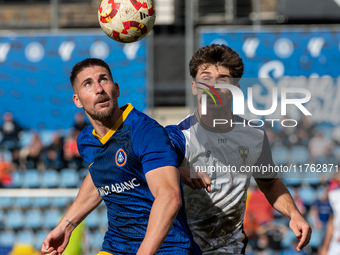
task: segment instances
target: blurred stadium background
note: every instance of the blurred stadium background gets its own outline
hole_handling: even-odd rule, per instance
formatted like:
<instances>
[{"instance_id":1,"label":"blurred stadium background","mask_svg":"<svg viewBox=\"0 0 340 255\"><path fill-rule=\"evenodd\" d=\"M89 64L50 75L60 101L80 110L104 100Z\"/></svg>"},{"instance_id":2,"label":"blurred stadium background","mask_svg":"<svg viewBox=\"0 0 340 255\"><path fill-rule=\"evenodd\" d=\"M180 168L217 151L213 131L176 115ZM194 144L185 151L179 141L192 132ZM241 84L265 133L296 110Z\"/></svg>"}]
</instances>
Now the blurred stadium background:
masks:
<instances>
[{"instance_id":1,"label":"blurred stadium background","mask_svg":"<svg viewBox=\"0 0 340 255\"><path fill-rule=\"evenodd\" d=\"M44 237L56 224L76 194L87 171L77 152L76 137L87 121L72 103L72 90L68 79L71 68L77 62L87 57L100 57L110 64L116 81L122 86L120 105L130 102L138 109L146 112L164 125L177 123L190 112L188 62L194 52L201 46L213 43L225 43L239 53L245 64L244 84L240 84L244 91L255 79L260 92L254 96L254 107L261 109L272 86L285 86L279 80L289 77L296 85L312 91L311 107L316 111L310 119L295 116L300 120L296 128L288 129L266 126L276 164L324 163L337 165L340 157L339 109L337 96L339 85L337 80L340 68L340 0L154 0L157 15L156 24L151 34L141 41L131 44L119 44L108 38L100 29L97 19L97 9L101 0L0 0L0 183L0 255L38 254ZM293 248L297 242L288 227L288 221L270 208L252 181L248 197L245 229L250 239L247 254L296 254ZM327 192L338 185L332 176L293 176L282 176L301 212L313 227L313 235L310 243L301 254L316 254L323 241L325 226L330 213L327 201ZM99 251L107 223L105 206L101 205L86 219L82 242L83 251L79 254L92 255ZM320 77L331 79L324 87L318 85Z\"/></svg>"}]
</instances>

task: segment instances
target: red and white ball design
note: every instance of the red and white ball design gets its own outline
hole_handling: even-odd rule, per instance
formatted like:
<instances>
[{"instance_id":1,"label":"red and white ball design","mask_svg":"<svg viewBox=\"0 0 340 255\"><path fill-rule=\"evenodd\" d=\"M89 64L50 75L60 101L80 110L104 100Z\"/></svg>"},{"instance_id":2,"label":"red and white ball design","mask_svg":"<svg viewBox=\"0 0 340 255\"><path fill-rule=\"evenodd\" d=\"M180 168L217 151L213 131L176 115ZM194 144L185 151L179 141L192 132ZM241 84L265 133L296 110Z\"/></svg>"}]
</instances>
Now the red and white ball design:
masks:
<instances>
[{"instance_id":1,"label":"red and white ball design","mask_svg":"<svg viewBox=\"0 0 340 255\"><path fill-rule=\"evenodd\" d=\"M102 1L98 9L98 16L101 27L106 34L111 38L119 42L128 43L137 41L145 37L151 30L155 22L155 9L152 0L102 0Z\"/></svg>"}]
</instances>

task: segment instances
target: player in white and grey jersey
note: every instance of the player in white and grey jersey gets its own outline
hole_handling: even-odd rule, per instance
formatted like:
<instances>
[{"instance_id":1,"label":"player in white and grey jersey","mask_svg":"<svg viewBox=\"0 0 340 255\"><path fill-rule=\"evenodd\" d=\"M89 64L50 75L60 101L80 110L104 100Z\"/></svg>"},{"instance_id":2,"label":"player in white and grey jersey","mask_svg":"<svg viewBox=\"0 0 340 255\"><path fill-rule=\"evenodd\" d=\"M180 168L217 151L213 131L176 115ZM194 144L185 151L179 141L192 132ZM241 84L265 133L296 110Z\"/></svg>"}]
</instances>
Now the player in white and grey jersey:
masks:
<instances>
[{"instance_id":1,"label":"player in white and grey jersey","mask_svg":"<svg viewBox=\"0 0 340 255\"><path fill-rule=\"evenodd\" d=\"M215 83L234 84L239 87L238 81L243 73L243 62L236 52L224 45L210 45L202 48L195 53L190 63L190 73L195 79L192 83L192 91L198 100L198 111L184 119L176 126L167 126L167 131L177 149L178 154L182 159L180 171L184 189L187 216L189 225L197 242L205 255L234 254L244 254L247 241L243 228L243 220L250 177L254 177L259 187L273 207L286 216L290 218L290 227L300 241L297 247L298 252L309 242L311 234L311 228L298 211L292 198L285 186L275 173L269 173L265 174L242 171L252 166L273 166L272 158L268 140L264 130L246 125L241 125L247 121L232 114L231 109L232 95L228 89L214 89ZM202 114L202 95L210 92L215 92L220 100L220 105L208 98L207 103L209 110L207 115ZM205 172L209 178L194 179L190 178L198 171ZM214 127L212 119L220 119L229 120L228 123ZM207 186L207 190L199 189Z\"/></svg>"},{"instance_id":2,"label":"player in white and grey jersey","mask_svg":"<svg viewBox=\"0 0 340 255\"><path fill-rule=\"evenodd\" d=\"M327 223L326 233L324 239L323 244L321 247L319 254L322 255L330 255L339 254L340 248L340 204L339 200L340 194L340 173L338 173L334 176L336 181L335 187L331 188L328 192L328 199L331 206L332 211Z\"/></svg>"}]
</instances>

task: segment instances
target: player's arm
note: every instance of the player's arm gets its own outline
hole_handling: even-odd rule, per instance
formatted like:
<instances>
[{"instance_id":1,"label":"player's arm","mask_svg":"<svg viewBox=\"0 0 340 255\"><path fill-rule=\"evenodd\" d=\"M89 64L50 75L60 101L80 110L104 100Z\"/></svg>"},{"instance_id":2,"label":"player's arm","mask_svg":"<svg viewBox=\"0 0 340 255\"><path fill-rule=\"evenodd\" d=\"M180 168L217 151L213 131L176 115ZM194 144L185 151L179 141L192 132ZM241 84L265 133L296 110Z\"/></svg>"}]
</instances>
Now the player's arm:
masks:
<instances>
[{"instance_id":1,"label":"player's arm","mask_svg":"<svg viewBox=\"0 0 340 255\"><path fill-rule=\"evenodd\" d=\"M300 241L296 249L299 251L309 243L311 236L312 230L308 223L305 220L297 208L293 199L291 195L286 187L282 181L278 178L267 180L255 179L260 189L264 194L271 205L278 211L290 219L289 225L291 229L295 235Z\"/></svg>"},{"instance_id":2,"label":"player's arm","mask_svg":"<svg viewBox=\"0 0 340 255\"><path fill-rule=\"evenodd\" d=\"M326 255L328 251L331 240L333 235L334 227L334 218L332 214L328 220L326 228L326 232L323 244L320 251L320 255Z\"/></svg>"},{"instance_id":3,"label":"player's arm","mask_svg":"<svg viewBox=\"0 0 340 255\"><path fill-rule=\"evenodd\" d=\"M179 210L182 205L182 201L179 180L179 172L177 168L173 166L164 166L147 172L145 176L151 192L155 198L154 202L151 209L147 230L143 241L137 253L138 255L143 254L143 255L156 254L158 250L161 246L171 228Z\"/></svg>"},{"instance_id":4,"label":"player's arm","mask_svg":"<svg viewBox=\"0 0 340 255\"><path fill-rule=\"evenodd\" d=\"M41 250L42 254L61 255L68 243L72 232L78 224L79 224L85 219L87 215L91 212L99 205L102 200L94 185L90 174L88 174L84 180L82 185L74 202L65 215L60 221L54 230L53 230L48 234L43 242Z\"/></svg>"},{"instance_id":5,"label":"player's arm","mask_svg":"<svg viewBox=\"0 0 340 255\"><path fill-rule=\"evenodd\" d=\"M175 147L177 155L179 160L178 164L179 166L180 178L183 183L187 185L194 190L199 189L205 188L210 193L210 188L211 180L208 175L204 172L197 172L194 170L184 166L186 161L185 157L186 145L186 138L182 132L177 126L173 125L169 125L165 128L172 142Z\"/></svg>"}]
</instances>

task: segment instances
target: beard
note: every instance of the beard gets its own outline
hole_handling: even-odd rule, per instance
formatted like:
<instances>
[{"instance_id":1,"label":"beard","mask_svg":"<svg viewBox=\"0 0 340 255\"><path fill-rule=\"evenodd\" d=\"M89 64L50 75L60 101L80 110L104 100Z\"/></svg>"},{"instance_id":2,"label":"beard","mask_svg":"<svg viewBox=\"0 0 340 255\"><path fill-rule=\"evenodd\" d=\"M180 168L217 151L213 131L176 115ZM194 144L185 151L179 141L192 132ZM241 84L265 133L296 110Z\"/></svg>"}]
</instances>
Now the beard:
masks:
<instances>
[{"instance_id":1,"label":"beard","mask_svg":"<svg viewBox=\"0 0 340 255\"><path fill-rule=\"evenodd\" d=\"M118 107L118 103L115 99L114 101L111 107L110 107L104 111L99 111L101 112L95 111L96 110L90 111L88 110L83 107L84 111L93 119L98 121L102 121L108 118L110 118Z\"/></svg>"}]
</instances>

